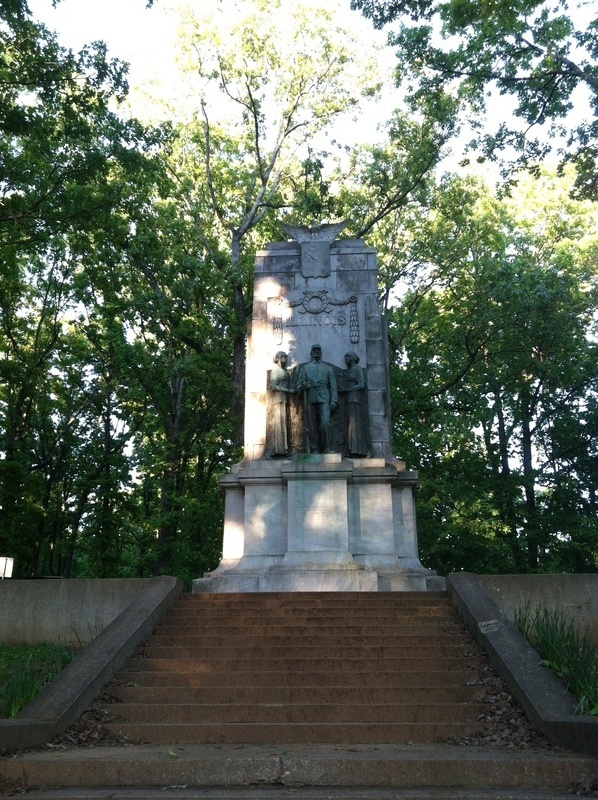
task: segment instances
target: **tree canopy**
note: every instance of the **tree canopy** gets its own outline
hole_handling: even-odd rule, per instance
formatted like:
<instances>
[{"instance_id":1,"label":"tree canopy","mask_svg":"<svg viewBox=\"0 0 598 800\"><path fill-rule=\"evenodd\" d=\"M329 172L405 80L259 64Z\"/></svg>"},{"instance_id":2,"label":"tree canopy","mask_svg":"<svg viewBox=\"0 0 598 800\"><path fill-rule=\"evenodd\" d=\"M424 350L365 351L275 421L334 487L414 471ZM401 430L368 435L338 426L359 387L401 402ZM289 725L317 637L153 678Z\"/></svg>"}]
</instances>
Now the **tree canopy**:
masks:
<instances>
[{"instance_id":1,"label":"tree canopy","mask_svg":"<svg viewBox=\"0 0 598 800\"><path fill-rule=\"evenodd\" d=\"M595 468L598 451L596 343L597 266L596 206L568 199L570 185L548 174L537 180L527 180L510 200L497 201L482 184L452 178L436 190L428 217L417 220L406 246L413 267L402 303L390 311L393 352L392 382L397 451L420 469L419 529L421 546L440 573L462 568L480 572L595 571L597 563Z\"/></svg>"},{"instance_id":2,"label":"tree canopy","mask_svg":"<svg viewBox=\"0 0 598 800\"><path fill-rule=\"evenodd\" d=\"M15 556L15 576L145 576L167 572L189 581L219 563L223 515L217 479L239 456L245 339L250 314L254 250L281 235L281 223L347 219L347 235L363 237L378 250L381 303L388 317L395 452L420 472L419 532L422 561L442 573L463 568L481 571L595 571L597 566L598 394L596 364L597 214L592 187L594 121L569 124L577 88L592 85L565 60L594 77L595 26L586 31L547 23L546 53L566 41L586 47L588 55L557 50L571 74L548 74L548 57L522 45L509 56L504 48L522 36L539 49L542 5L498 9L506 19L501 29L487 5L359 3L380 23L411 15L393 41L406 49L400 66L413 87L397 108L389 108L377 141L342 140L348 122L387 94L370 51L325 12L253 0L215 3L212 16L188 12L179 46L190 103L168 124L144 125L126 109L127 71L99 42L75 54L32 18L25 1L13 0L0 9L0 553ZM480 110L491 81L507 94L515 92L523 119L567 123L572 137L560 175L536 165L506 197L474 178L441 173L442 160L459 129L460 102ZM511 140L520 166L546 151L528 148L529 138ZM483 142L489 158L507 140L506 129ZM494 38L496 49L488 52L468 39L474 31ZM525 13L534 33L518 27ZM512 80L498 81L508 66Z\"/></svg>"},{"instance_id":3,"label":"tree canopy","mask_svg":"<svg viewBox=\"0 0 598 800\"><path fill-rule=\"evenodd\" d=\"M352 0L351 8L359 9L379 27L389 23L398 23L388 38L396 46L399 63L396 77L415 93L426 92L439 83L455 90L474 116L469 120L477 130L475 144L482 158L495 158L500 151L507 156L506 175L516 166L534 167L551 151L556 150L562 162L576 164L574 191L579 197L597 198L598 186L598 17L583 0L566 4L540 0L525 0L521 2L478 2L474 0ZM501 119L495 119L496 108L508 109ZM486 112L483 129L480 118ZM512 104L500 101L511 98Z\"/></svg>"}]
</instances>

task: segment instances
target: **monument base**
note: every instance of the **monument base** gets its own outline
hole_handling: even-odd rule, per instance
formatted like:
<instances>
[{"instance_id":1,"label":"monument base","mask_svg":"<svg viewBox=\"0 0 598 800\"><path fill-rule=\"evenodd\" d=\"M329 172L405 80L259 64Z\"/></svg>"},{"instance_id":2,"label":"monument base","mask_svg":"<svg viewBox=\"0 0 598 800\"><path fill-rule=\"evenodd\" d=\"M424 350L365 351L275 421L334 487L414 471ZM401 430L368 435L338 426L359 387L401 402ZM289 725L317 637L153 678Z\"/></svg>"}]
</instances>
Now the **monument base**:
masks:
<instances>
[{"instance_id":1,"label":"monument base","mask_svg":"<svg viewBox=\"0 0 598 800\"><path fill-rule=\"evenodd\" d=\"M321 570L272 571L271 573L234 573L230 575L211 573L193 581L193 593L296 592L337 592L342 591L355 592L404 591L435 591L444 589L444 581L431 573L430 576L405 573L389 574L383 575L367 569L356 573Z\"/></svg>"},{"instance_id":2,"label":"monument base","mask_svg":"<svg viewBox=\"0 0 598 800\"><path fill-rule=\"evenodd\" d=\"M225 493L225 514L223 558L218 568L193 582L193 592L406 591L422 591L439 588L439 581L434 572L423 567L418 558L413 494L417 484L417 473L406 471L403 462L371 458L349 459L337 454L295 455L292 459L247 461L239 463L220 481Z\"/></svg>"}]
</instances>

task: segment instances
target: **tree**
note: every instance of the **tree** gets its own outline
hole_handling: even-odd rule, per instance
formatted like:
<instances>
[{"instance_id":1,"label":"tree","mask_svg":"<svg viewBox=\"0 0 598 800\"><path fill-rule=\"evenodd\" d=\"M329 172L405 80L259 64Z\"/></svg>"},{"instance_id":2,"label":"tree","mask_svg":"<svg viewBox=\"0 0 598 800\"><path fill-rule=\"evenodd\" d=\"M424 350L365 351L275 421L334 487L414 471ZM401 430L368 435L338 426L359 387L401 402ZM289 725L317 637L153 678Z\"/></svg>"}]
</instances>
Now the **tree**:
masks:
<instances>
[{"instance_id":1,"label":"tree","mask_svg":"<svg viewBox=\"0 0 598 800\"><path fill-rule=\"evenodd\" d=\"M2 315L0 411L4 427L0 448L0 498L3 542L16 555L19 574L142 575L174 570L186 580L216 565L222 516L216 476L237 456L238 430L230 365L244 348L246 317L250 307L253 255L258 241L279 236L277 212L295 214L298 177L303 169L306 180L301 195L308 207L311 188L323 175L308 165L316 133L344 111L355 107L363 87L348 75L350 47L323 15L300 17L287 29L273 27L264 3L245 4L253 23L239 26L233 48L217 43L218 30L199 30L200 70L208 87L215 77L207 67L207 53L215 57L222 85L213 96L208 89L190 123L153 132L111 111L111 104L126 93L125 68L107 60L101 45L75 55L59 47L51 33L31 22L23 3L4 31L11 54L3 63L7 119L1 144L7 167L0 233L8 270L0 291ZM424 131L396 119L393 147L410 155L406 140ZM388 208L400 206L409 189L406 167L389 175L399 189ZM226 97L237 114L222 122L213 121L212 97ZM268 23L271 51L262 48L255 31ZM413 164L432 163L423 150ZM269 83L268 69L279 82Z\"/></svg>"},{"instance_id":2,"label":"tree","mask_svg":"<svg viewBox=\"0 0 598 800\"><path fill-rule=\"evenodd\" d=\"M335 177L339 188L334 208L339 216L349 220L351 230L357 238L370 236L372 244L376 244L409 208L415 206L421 209L426 206L436 167L445 153L446 146L455 132L456 107L449 95L440 90L423 97L413 99L408 110L395 110L385 127L385 139L380 144L356 146L351 149L348 158L348 167Z\"/></svg>"},{"instance_id":3,"label":"tree","mask_svg":"<svg viewBox=\"0 0 598 800\"><path fill-rule=\"evenodd\" d=\"M413 265L418 263L416 277L392 317L394 408L398 451L422 472L419 523L421 549L441 571L463 568L484 571L536 571L574 567L582 571L596 569L597 555L590 531L595 531L595 495L588 487L595 477L590 462L596 452L595 408L597 387L595 338L596 274L595 207L567 199L572 182L543 177L541 182L531 181L513 199L499 202L474 184L453 179L435 193L430 216L419 221L409 240ZM559 504L566 497L567 514Z\"/></svg>"},{"instance_id":4,"label":"tree","mask_svg":"<svg viewBox=\"0 0 598 800\"><path fill-rule=\"evenodd\" d=\"M247 242L258 225L266 226L274 211L292 205L291 193L298 154L340 115L356 108L360 97L375 90L373 61L354 66L355 41L332 23L331 15L317 7L308 10L276 0L239 3L226 0L201 19L189 13L184 20L185 37L182 46L186 58L185 69L199 88L195 116L180 130L182 146L173 168L180 177L186 200L185 214L195 220L207 253L225 276L229 288L234 348L233 357L234 415L238 422L237 443L242 441L241 409L244 386L246 324L251 307L252 244Z\"/></svg>"},{"instance_id":5,"label":"tree","mask_svg":"<svg viewBox=\"0 0 598 800\"><path fill-rule=\"evenodd\" d=\"M115 428L115 383L111 359L100 362L92 357L89 339L73 329L79 310L78 285L93 284L94 272L113 275L115 244L127 227L125 208L133 209L141 175L147 173L152 162L147 154L161 138L146 131L134 120L124 121L109 108L112 100L120 98L126 90L124 66L107 59L104 46L94 45L77 55L59 46L53 34L31 20L26 3L3 5L0 60L0 156L3 166L0 206L0 257L4 268L0 288L0 507L2 545L17 556L16 573L24 575L46 570L57 575L71 568L73 539L92 502L102 495L102 558L109 559L108 537L114 539L115 486L119 486L123 443ZM90 409L100 412L103 455L90 459L90 447L98 431ZM113 560L102 573L114 568ZM81 487L81 475L88 479Z\"/></svg>"},{"instance_id":6,"label":"tree","mask_svg":"<svg viewBox=\"0 0 598 800\"><path fill-rule=\"evenodd\" d=\"M414 80L410 88L417 94L426 93L440 82L448 89L454 89L474 113L473 124L478 129L476 146L481 152L481 158L495 158L498 152L508 150L506 174L510 174L514 164L520 167L536 165L555 148L564 163L572 162L578 171L573 191L580 197L596 198L598 187L598 60L598 17L591 18L586 3L553 4L545 0L526 0L520 3L482 3L471 0L452 2L428 0L352 0L352 8L359 9L379 27L391 22L399 22L399 29L390 35L390 40L397 46L399 58L398 81ZM497 128L487 133L481 130L478 115L497 104L497 95L513 99L515 119L501 119ZM493 122L486 120L486 131Z\"/></svg>"},{"instance_id":7,"label":"tree","mask_svg":"<svg viewBox=\"0 0 598 800\"><path fill-rule=\"evenodd\" d=\"M226 287L221 273L211 260L204 257L201 231L192 221L179 214L181 200L176 183L164 176L160 196L153 197L151 211L139 219L125 249L126 302L121 305L121 314L132 345L124 383L141 388L145 404L135 412L140 421L135 434L138 480L135 495L139 498L146 526L153 531L154 541L146 559L153 572L173 572L189 579L217 564L222 512L216 479L238 452L234 446L234 425L231 417L232 389L230 370L233 337L228 323Z\"/></svg>"}]
</instances>

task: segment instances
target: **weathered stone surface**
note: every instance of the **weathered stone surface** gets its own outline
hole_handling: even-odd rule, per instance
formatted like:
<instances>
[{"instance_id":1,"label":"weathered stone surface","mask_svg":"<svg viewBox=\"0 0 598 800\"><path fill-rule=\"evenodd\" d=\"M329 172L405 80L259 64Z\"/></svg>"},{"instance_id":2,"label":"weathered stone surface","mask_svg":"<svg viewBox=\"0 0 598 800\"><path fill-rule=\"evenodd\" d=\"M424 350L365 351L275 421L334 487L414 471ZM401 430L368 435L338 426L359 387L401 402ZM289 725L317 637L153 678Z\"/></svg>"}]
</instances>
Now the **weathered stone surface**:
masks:
<instances>
[{"instance_id":1,"label":"weathered stone surface","mask_svg":"<svg viewBox=\"0 0 598 800\"><path fill-rule=\"evenodd\" d=\"M539 654L523 637L484 588L478 576L470 573L455 573L447 579L448 589L454 604L479 643L483 646L494 666L524 710L527 717L549 740L582 752L598 753L598 725L595 717L581 717L575 715L576 702L566 686L555 673L541 664Z\"/></svg>"},{"instance_id":2,"label":"weathered stone surface","mask_svg":"<svg viewBox=\"0 0 598 800\"><path fill-rule=\"evenodd\" d=\"M425 590L434 574L419 563L414 503L417 476L392 456L386 324L378 303L376 253L358 240L333 240L344 226L340 223L317 227L287 226L286 231L298 241L273 243L256 255L253 312L247 352L244 459L220 480L225 494L223 561L216 571L194 581L195 592Z\"/></svg>"}]
</instances>

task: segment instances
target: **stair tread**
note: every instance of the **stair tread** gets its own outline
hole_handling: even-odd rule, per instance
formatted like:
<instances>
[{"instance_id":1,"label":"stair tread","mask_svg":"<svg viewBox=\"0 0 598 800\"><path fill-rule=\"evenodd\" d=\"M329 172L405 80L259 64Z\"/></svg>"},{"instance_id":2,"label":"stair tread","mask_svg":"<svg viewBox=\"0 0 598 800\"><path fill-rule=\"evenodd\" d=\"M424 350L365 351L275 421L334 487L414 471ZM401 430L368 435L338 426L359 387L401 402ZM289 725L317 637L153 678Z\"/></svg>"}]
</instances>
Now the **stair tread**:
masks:
<instances>
[{"instance_id":1,"label":"stair tread","mask_svg":"<svg viewBox=\"0 0 598 800\"><path fill-rule=\"evenodd\" d=\"M203 661L198 659L173 657L133 658L127 661L127 666L133 670L146 671L208 671L208 666L219 671L282 671L286 672L310 670L320 672L330 671L335 672L355 671L360 666L361 672L378 669L384 664L388 664L388 670L394 667L395 671L406 671L411 668L420 671L439 671L440 667L467 670L473 665L485 663L481 656L468 657L466 665L460 657L404 657L398 658L388 654L365 659L353 658L336 659L332 657L302 657L295 659L291 656L285 658L269 656L259 657L246 657L241 656L228 658L221 657Z\"/></svg>"},{"instance_id":2,"label":"stair tread","mask_svg":"<svg viewBox=\"0 0 598 800\"><path fill-rule=\"evenodd\" d=\"M401 689L394 686L372 687L309 686L303 687L155 687L133 686L109 686L108 692L122 702L147 702L146 698L155 703L182 703L205 702L215 703L248 702L260 702L266 692L269 702L307 702L311 703L357 701L372 703L386 703L389 696L395 701L416 703L426 700L430 702L459 702L480 701L485 695L487 690L485 686L411 687Z\"/></svg>"},{"instance_id":3,"label":"stair tread","mask_svg":"<svg viewBox=\"0 0 598 800\"><path fill-rule=\"evenodd\" d=\"M183 595L155 632L115 677L113 696L118 701L103 708L114 717L109 729L138 741L221 742L376 742L433 741L487 730L483 686L478 685L488 660L458 617L445 593L311 593L295 594L276 593L249 595Z\"/></svg>"},{"instance_id":4,"label":"stair tread","mask_svg":"<svg viewBox=\"0 0 598 800\"><path fill-rule=\"evenodd\" d=\"M301 688L314 685L332 685L338 688L359 687L364 685L363 675L349 672L335 674L332 683L330 673L321 673L316 671L289 673L284 671L232 672L227 673L158 671L148 670L122 671L115 676L115 681L124 685L147 686L161 686L199 688L216 687L220 688L231 687L243 688L256 686L274 688ZM398 688L410 688L414 686L461 686L479 683L483 675L480 670L442 671L431 671L427 673L415 672L400 674L394 670L368 673L368 686L375 688L382 686Z\"/></svg>"},{"instance_id":5,"label":"stair tread","mask_svg":"<svg viewBox=\"0 0 598 800\"><path fill-rule=\"evenodd\" d=\"M467 736L495 730L497 725L475 721L441 722L331 722L310 722L278 722L139 723L131 722L125 723L115 722L107 723L106 727L116 735L140 742L161 743L216 743L223 742L245 744L257 744L294 743L298 744L337 743L341 744L394 743L445 741L450 738Z\"/></svg>"},{"instance_id":6,"label":"stair tread","mask_svg":"<svg viewBox=\"0 0 598 800\"><path fill-rule=\"evenodd\" d=\"M165 743L28 753L2 760L3 776L20 794L27 786L27 797L45 797L36 786L62 786L68 789L51 790L47 800L146 800L150 798L235 800L404 800L482 800L560 800L573 796L574 786L595 777L596 757L544 748L457 747L445 744L371 744L357 745L319 744L179 744ZM181 784L198 794L182 794ZM95 796L93 787L102 787Z\"/></svg>"},{"instance_id":7,"label":"stair tread","mask_svg":"<svg viewBox=\"0 0 598 800\"><path fill-rule=\"evenodd\" d=\"M356 646L339 647L333 646L327 648L321 645L293 646L270 646L267 642L245 646L225 645L214 648L198 646L172 645L148 645L126 661L128 666L142 661L170 662L208 662L224 666L241 661L255 664L266 661L272 665L281 664L284 669L291 660L307 665L314 662L330 663L338 660L354 667L360 664L370 668L373 662L390 661L399 669L422 663L432 665L444 662L451 667L458 663L468 665L486 663L485 656L471 646L434 646L418 648L409 655L404 648L387 645L377 645L369 648Z\"/></svg>"}]
</instances>

